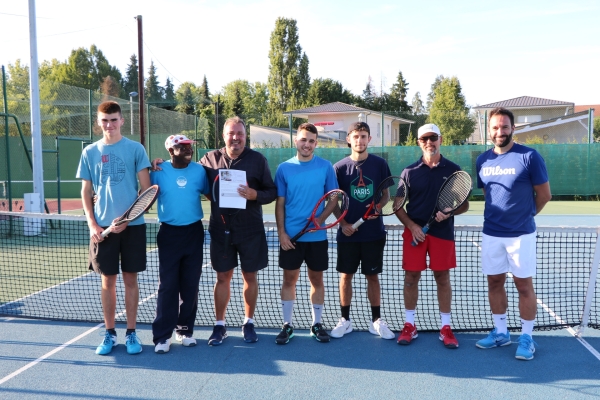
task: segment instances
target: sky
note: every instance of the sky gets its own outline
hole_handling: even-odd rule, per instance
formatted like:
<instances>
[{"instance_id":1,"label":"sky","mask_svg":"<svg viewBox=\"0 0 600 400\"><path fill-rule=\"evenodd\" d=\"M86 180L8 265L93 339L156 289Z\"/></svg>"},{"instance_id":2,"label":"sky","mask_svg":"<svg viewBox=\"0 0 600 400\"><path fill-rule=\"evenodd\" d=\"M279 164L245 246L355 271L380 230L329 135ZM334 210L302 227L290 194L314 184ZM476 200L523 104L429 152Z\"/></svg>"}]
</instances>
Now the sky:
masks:
<instances>
[{"instance_id":1,"label":"sky","mask_svg":"<svg viewBox=\"0 0 600 400\"><path fill-rule=\"evenodd\" d=\"M151 59L155 63L161 85L169 77L177 87L187 81L200 85L205 74L212 93L220 91L224 85L237 79L267 83L269 69L269 38L278 17L297 19L300 44L310 60L310 78L330 78L338 81L355 94L361 94L370 76L378 92L381 88L388 93L400 70L409 85L408 101L417 93L425 100L437 75L457 76L468 104L474 106L525 96L572 102L577 105L600 104L600 2L588 0L573 2L543 0L490 2L461 0L447 1L419 1L379 0L372 3L352 0L232 0L105 0L98 2L79 0L36 0L38 60L66 61L73 49L96 45L124 76L131 54L137 54L137 15L142 15L145 75ZM28 0L0 0L0 64L6 67L18 60L30 66L29 23Z\"/></svg>"}]
</instances>

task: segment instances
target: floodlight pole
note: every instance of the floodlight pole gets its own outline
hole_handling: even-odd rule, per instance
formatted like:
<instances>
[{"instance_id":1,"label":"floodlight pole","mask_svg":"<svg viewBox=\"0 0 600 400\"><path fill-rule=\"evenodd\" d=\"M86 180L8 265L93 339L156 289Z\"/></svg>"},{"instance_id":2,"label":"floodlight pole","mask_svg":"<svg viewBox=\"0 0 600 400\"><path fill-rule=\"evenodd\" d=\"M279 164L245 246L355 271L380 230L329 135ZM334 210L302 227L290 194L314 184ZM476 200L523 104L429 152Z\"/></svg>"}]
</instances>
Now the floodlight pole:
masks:
<instances>
[{"instance_id":1,"label":"floodlight pole","mask_svg":"<svg viewBox=\"0 0 600 400\"><path fill-rule=\"evenodd\" d=\"M130 127L131 125L130 131L130 135L133 135L134 133L134 122L133 97L134 97L138 96L138 92L131 92L129 93L130 99Z\"/></svg>"},{"instance_id":2,"label":"floodlight pole","mask_svg":"<svg viewBox=\"0 0 600 400\"><path fill-rule=\"evenodd\" d=\"M133 18L137 19L138 33L138 77L139 115L140 137L140 142L145 148L145 111L144 86L143 63L143 40L142 17L143 16L139 15Z\"/></svg>"}]
</instances>

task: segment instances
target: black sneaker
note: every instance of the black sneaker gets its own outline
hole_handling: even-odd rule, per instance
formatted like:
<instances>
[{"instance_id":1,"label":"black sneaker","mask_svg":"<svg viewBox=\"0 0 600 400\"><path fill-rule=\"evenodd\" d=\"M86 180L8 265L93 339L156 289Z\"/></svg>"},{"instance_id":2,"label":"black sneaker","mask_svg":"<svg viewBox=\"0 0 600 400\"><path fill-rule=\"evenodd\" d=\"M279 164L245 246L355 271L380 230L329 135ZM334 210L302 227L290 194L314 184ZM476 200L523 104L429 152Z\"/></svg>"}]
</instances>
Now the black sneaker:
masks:
<instances>
[{"instance_id":1,"label":"black sneaker","mask_svg":"<svg viewBox=\"0 0 600 400\"><path fill-rule=\"evenodd\" d=\"M326 343L330 341L330 337L328 333L326 332L321 323L315 323L311 328L310 332L310 336L314 337L317 341L321 342Z\"/></svg>"},{"instance_id":2,"label":"black sneaker","mask_svg":"<svg viewBox=\"0 0 600 400\"><path fill-rule=\"evenodd\" d=\"M286 323L282 327L281 331L276 338L276 343L279 344L286 344L288 343L290 339L294 337L294 332L293 328L290 324Z\"/></svg>"},{"instance_id":3,"label":"black sneaker","mask_svg":"<svg viewBox=\"0 0 600 400\"><path fill-rule=\"evenodd\" d=\"M215 325L213 329L213 332L209 338L208 343L208 345L214 346L221 345L223 341L223 340L227 338L226 327L222 325Z\"/></svg>"},{"instance_id":4,"label":"black sneaker","mask_svg":"<svg viewBox=\"0 0 600 400\"><path fill-rule=\"evenodd\" d=\"M242 331L244 339L244 342L249 343L253 343L258 341L258 338L256 333L254 329L254 324L249 322L243 325L242 326Z\"/></svg>"}]
</instances>

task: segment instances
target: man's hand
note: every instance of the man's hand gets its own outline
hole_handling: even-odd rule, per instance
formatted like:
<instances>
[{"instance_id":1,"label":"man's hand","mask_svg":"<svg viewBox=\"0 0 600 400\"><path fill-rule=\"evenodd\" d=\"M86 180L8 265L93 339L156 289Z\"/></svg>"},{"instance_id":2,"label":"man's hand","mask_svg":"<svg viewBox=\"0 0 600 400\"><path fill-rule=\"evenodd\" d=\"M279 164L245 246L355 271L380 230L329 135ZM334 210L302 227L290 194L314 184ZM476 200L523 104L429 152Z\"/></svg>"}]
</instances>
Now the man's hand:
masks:
<instances>
[{"instance_id":1,"label":"man's hand","mask_svg":"<svg viewBox=\"0 0 600 400\"><path fill-rule=\"evenodd\" d=\"M353 228L352 224L347 223L344 219L340 223L341 228L342 232L345 236L351 236L358 230Z\"/></svg>"},{"instance_id":2,"label":"man's hand","mask_svg":"<svg viewBox=\"0 0 600 400\"><path fill-rule=\"evenodd\" d=\"M413 242L419 243L425 241L426 236L424 232L423 234L422 227L417 224L414 224L409 228L412 234L413 238Z\"/></svg>"},{"instance_id":3,"label":"man's hand","mask_svg":"<svg viewBox=\"0 0 600 400\"><path fill-rule=\"evenodd\" d=\"M159 167L160 164L164 162L164 160L160 158L155 158L151 163L152 167L151 170L154 171L159 171L163 169Z\"/></svg>"},{"instance_id":4,"label":"man's hand","mask_svg":"<svg viewBox=\"0 0 600 400\"><path fill-rule=\"evenodd\" d=\"M293 243L292 244L290 236L286 234L288 233L283 232L279 233L279 239L281 248L285 251L295 249L295 247Z\"/></svg>"}]
</instances>

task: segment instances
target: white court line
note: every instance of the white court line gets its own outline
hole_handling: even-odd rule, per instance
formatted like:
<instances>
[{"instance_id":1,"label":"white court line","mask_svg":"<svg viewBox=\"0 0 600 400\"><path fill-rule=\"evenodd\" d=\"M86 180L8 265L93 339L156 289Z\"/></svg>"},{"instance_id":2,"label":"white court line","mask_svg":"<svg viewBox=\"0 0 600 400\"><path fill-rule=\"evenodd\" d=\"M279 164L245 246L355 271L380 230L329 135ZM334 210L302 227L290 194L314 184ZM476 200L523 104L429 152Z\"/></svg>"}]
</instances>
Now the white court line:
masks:
<instances>
[{"instance_id":1,"label":"white court line","mask_svg":"<svg viewBox=\"0 0 600 400\"><path fill-rule=\"evenodd\" d=\"M12 373L6 376L0 380L0 385L1 385L11 379L30 368L36 365L45 359L53 355L86 336L105 325L101 323L78 336L72 339L47 353ZM137 304L140 305L153 298L157 296L157 292L154 292L153 294L147 297ZM117 314L116 314L115 318L118 318L124 315L127 312L124 310Z\"/></svg>"},{"instance_id":2,"label":"white court line","mask_svg":"<svg viewBox=\"0 0 600 400\"><path fill-rule=\"evenodd\" d=\"M581 337L577 335L576 331L572 328L568 326L567 331L574 337L594 356L600 361L600 353ZM537 303L547 312L548 312L551 317L555 318L556 321L561 324L565 324L567 323L563 320L551 309L539 299L537 299Z\"/></svg>"}]
</instances>

